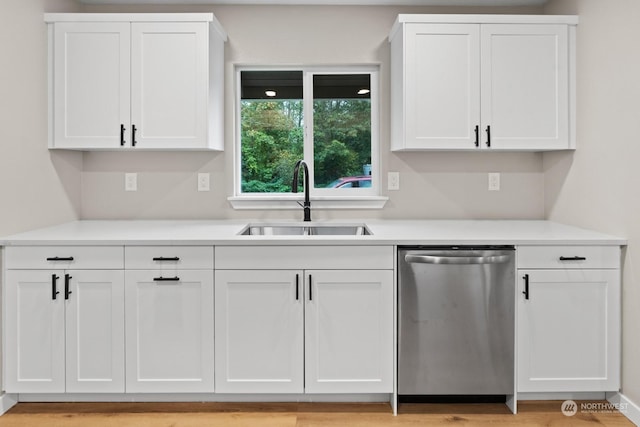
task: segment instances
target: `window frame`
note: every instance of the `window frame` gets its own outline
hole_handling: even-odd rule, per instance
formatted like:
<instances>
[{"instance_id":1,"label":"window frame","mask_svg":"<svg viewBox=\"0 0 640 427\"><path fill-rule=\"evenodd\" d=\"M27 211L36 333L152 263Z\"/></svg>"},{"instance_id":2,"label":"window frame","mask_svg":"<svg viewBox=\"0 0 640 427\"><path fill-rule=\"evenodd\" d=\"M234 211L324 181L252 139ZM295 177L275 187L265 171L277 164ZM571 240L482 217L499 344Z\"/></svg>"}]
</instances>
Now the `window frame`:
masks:
<instances>
[{"instance_id":1,"label":"window frame","mask_svg":"<svg viewBox=\"0 0 640 427\"><path fill-rule=\"evenodd\" d=\"M369 65L281 66L236 65L234 69L234 103L233 174L234 178L233 196L227 198L234 209L299 209L297 202L304 196L300 193L242 193L241 124L241 71L303 71L303 105L305 121L303 151L303 159L309 165L310 179L310 197L313 208L329 208L333 209L364 208L378 209L383 207L388 198L381 195L380 144L380 64ZM313 108L313 77L318 74L322 75L359 74L366 74L370 75L371 129L371 187L347 188L315 188L314 171Z\"/></svg>"}]
</instances>

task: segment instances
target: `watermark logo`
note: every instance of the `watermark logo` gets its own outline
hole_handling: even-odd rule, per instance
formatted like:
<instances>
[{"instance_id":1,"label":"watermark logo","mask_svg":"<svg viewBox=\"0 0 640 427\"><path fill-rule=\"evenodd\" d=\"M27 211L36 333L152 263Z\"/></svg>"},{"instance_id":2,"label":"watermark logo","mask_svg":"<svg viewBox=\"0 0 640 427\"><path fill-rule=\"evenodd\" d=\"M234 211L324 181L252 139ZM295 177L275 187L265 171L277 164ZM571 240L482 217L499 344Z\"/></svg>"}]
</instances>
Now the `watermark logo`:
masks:
<instances>
[{"instance_id":1,"label":"watermark logo","mask_svg":"<svg viewBox=\"0 0 640 427\"><path fill-rule=\"evenodd\" d=\"M576 402L572 400L566 400L561 404L561 409L562 413L566 416L573 416L577 413L578 409L578 406Z\"/></svg>"},{"instance_id":2,"label":"watermark logo","mask_svg":"<svg viewBox=\"0 0 640 427\"><path fill-rule=\"evenodd\" d=\"M561 410L564 415L568 417L576 415L579 410L582 413L611 413L620 412L624 414L628 411L628 403L619 402L615 403L603 401L601 402L582 402L579 404L572 400L565 400L561 405Z\"/></svg>"}]
</instances>

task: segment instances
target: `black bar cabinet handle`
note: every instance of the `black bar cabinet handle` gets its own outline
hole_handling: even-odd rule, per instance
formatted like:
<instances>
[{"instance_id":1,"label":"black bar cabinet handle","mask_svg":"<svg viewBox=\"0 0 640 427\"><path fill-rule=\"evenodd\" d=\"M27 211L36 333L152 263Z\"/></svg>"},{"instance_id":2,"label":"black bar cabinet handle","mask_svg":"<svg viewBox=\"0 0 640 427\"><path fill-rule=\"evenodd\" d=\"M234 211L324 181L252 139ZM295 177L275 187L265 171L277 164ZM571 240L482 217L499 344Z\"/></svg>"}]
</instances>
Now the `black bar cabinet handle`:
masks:
<instances>
[{"instance_id":1,"label":"black bar cabinet handle","mask_svg":"<svg viewBox=\"0 0 640 427\"><path fill-rule=\"evenodd\" d=\"M70 295L72 294L72 291L70 291L70 280L72 277L71 275L67 274L65 274L65 300L68 300Z\"/></svg>"},{"instance_id":2,"label":"black bar cabinet handle","mask_svg":"<svg viewBox=\"0 0 640 427\"><path fill-rule=\"evenodd\" d=\"M60 277L55 274L52 274L51 280L52 286L52 299L56 301L56 297L58 293L59 295L59 291L57 291L57 279Z\"/></svg>"},{"instance_id":3,"label":"black bar cabinet handle","mask_svg":"<svg viewBox=\"0 0 640 427\"><path fill-rule=\"evenodd\" d=\"M74 257L59 257L55 256L57 257L49 257L45 259L48 261L73 261L74 259Z\"/></svg>"},{"instance_id":4,"label":"black bar cabinet handle","mask_svg":"<svg viewBox=\"0 0 640 427\"><path fill-rule=\"evenodd\" d=\"M559 259L561 261L585 261L586 259L586 257L575 256L571 257L560 256Z\"/></svg>"},{"instance_id":5,"label":"black bar cabinet handle","mask_svg":"<svg viewBox=\"0 0 640 427\"><path fill-rule=\"evenodd\" d=\"M476 147L479 147L479 127L480 126L476 125L474 130L475 134L475 142L474 142Z\"/></svg>"},{"instance_id":6,"label":"black bar cabinet handle","mask_svg":"<svg viewBox=\"0 0 640 427\"><path fill-rule=\"evenodd\" d=\"M178 261L181 259L178 257L155 257L154 256L153 261Z\"/></svg>"},{"instance_id":7,"label":"black bar cabinet handle","mask_svg":"<svg viewBox=\"0 0 640 427\"><path fill-rule=\"evenodd\" d=\"M124 124L121 124L120 133L120 145L123 146L125 145L126 141L124 140L124 136L126 128L125 128Z\"/></svg>"},{"instance_id":8,"label":"black bar cabinet handle","mask_svg":"<svg viewBox=\"0 0 640 427\"><path fill-rule=\"evenodd\" d=\"M158 282L171 281L179 281L180 279L180 278L176 276L174 277L164 277L160 276L160 277L153 278L153 280Z\"/></svg>"},{"instance_id":9,"label":"black bar cabinet handle","mask_svg":"<svg viewBox=\"0 0 640 427\"><path fill-rule=\"evenodd\" d=\"M491 147L491 132L490 125L488 125L486 129L487 137L487 141L486 143L487 147Z\"/></svg>"},{"instance_id":10,"label":"black bar cabinet handle","mask_svg":"<svg viewBox=\"0 0 640 427\"><path fill-rule=\"evenodd\" d=\"M296 301L299 300L299 274L296 274L296 294L295 292L296 297Z\"/></svg>"},{"instance_id":11,"label":"black bar cabinet handle","mask_svg":"<svg viewBox=\"0 0 640 427\"><path fill-rule=\"evenodd\" d=\"M136 133L137 129L135 125L133 123L132 126L132 146L136 146L137 143L136 138Z\"/></svg>"},{"instance_id":12,"label":"black bar cabinet handle","mask_svg":"<svg viewBox=\"0 0 640 427\"><path fill-rule=\"evenodd\" d=\"M525 284L524 291L522 292L525 296L525 300L528 300L529 298L529 276L530 275L526 274L523 276L524 282L524 286Z\"/></svg>"},{"instance_id":13,"label":"black bar cabinet handle","mask_svg":"<svg viewBox=\"0 0 640 427\"><path fill-rule=\"evenodd\" d=\"M312 275L309 275L309 301L311 301L313 300L312 295Z\"/></svg>"}]
</instances>

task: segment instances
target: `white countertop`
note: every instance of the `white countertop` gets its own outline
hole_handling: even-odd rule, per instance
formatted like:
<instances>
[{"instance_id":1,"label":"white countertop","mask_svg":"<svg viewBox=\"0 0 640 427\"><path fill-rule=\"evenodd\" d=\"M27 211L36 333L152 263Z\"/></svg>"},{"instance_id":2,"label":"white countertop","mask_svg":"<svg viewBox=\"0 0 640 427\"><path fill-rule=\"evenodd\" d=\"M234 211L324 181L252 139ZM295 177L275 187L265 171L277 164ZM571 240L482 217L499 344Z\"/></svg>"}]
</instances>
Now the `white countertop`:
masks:
<instances>
[{"instance_id":1,"label":"white countertop","mask_svg":"<svg viewBox=\"0 0 640 427\"><path fill-rule=\"evenodd\" d=\"M373 235L355 236L238 236L247 224L276 223L290 223L285 221L233 220L161 220L103 221L91 220L71 222L0 238L0 246L49 245L297 245L451 245L609 245L626 245L626 239L580 228L547 221L525 220L373 220L351 221L318 221L310 224L366 224Z\"/></svg>"}]
</instances>

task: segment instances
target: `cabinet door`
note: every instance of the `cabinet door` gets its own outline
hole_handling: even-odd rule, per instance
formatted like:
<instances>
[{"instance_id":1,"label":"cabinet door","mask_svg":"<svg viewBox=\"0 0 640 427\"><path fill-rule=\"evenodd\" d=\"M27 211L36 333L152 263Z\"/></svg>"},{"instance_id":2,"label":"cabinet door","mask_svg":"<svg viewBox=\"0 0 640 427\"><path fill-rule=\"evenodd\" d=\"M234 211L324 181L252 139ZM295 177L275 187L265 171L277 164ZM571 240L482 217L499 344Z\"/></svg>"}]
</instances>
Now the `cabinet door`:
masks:
<instances>
[{"instance_id":1,"label":"cabinet door","mask_svg":"<svg viewBox=\"0 0 640 427\"><path fill-rule=\"evenodd\" d=\"M216 299L216 391L224 393L303 393L304 350L303 337L303 306L302 271L280 270L217 270L215 274Z\"/></svg>"},{"instance_id":2,"label":"cabinet door","mask_svg":"<svg viewBox=\"0 0 640 427\"><path fill-rule=\"evenodd\" d=\"M394 301L392 270L316 270L305 272L306 307L305 312L305 392L310 393L391 393L393 389L393 309Z\"/></svg>"},{"instance_id":3,"label":"cabinet door","mask_svg":"<svg viewBox=\"0 0 640 427\"><path fill-rule=\"evenodd\" d=\"M56 393L65 391L65 363L64 296L61 279L63 271L43 271L9 270L5 274L6 302L4 306L6 309L4 330L6 346L4 350L5 362L5 391L11 393ZM53 299L53 277L55 277L58 294Z\"/></svg>"},{"instance_id":4,"label":"cabinet door","mask_svg":"<svg viewBox=\"0 0 640 427\"><path fill-rule=\"evenodd\" d=\"M406 149L475 149L475 128L480 122L480 91L479 26L475 24L406 24L404 86L405 102L404 108L406 132Z\"/></svg>"},{"instance_id":5,"label":"cabinet door","mask_svg":"<svg viewBox=\"0 0 640 427\"><path fill-rule=\"evenodd\" d=\"M126 391L131 393L146 392L212 392L214 388L214 351L213 347L214 331L213 270L182 270L177 272L177 276L162 277L158 271L140 270L136 271L126 271L125 278Z\"/></svg>"},{"instance_id":6,"label":"cabinet door","mask_svg":"<svg viewBox=\"0 0 640 427\"><path fill-rule=\"evenodd\" d=\"M117 392L121 393L125 392L124 373L124 272L120 270L93 271L89 270L65 271L65 280L68 276L69 288L71 292L66 304L66 392Z\"/></svg>"},{"instance_id":7,"label":"cabinet door","mask_svg":"<svg viewBox=\"0 0 640 427\"><path fill-rule=\"evenodd\" d=\"M481 87L482 105L482 144L486 148L487 136L486 130L490 125L491 149L537 149L544 150L569 148L569 78L568 29L566 25L501 25L482 25L482 83Z\"/></svg>"},{"instance_id":8,"label":"cabinet door","mask_svg":"<svg viewBox=\"0 0 640 427\"><path fill-rule=\"evenodd\" d=\"M620 285L619 270L577 270L519 270L521 292L525 291L525 275L529 275L528 300L524 294L519 295L518 314L518 392L618 391L619 387L620 341Z\"/></svg>"},{"instance_id":9,"label":"cabinet door","mask_svg":"<svg viewBox=\"0 0 640 427\"><path fill-rule=\"evenodd\" d=\"M123 141L129 146L130 98L130 23L56 23L54 27L53 66L53 148L89 149L104 148L117 148L121 146L121 125L125 131Z\"/></svg>"},{"instance_id":10,"label":"cabinet door","mask_svg":"<svg viewBox=\"0 0 640 427\"><path fill-rule=\"evenodd\" d=\"M131 93L132 125L136 127L136 148L174 148L179 149L206 148L207 144L208 61L208 27L206 23L159 23L132 23L132 89Z\"/></svg>"}]
</instances>

